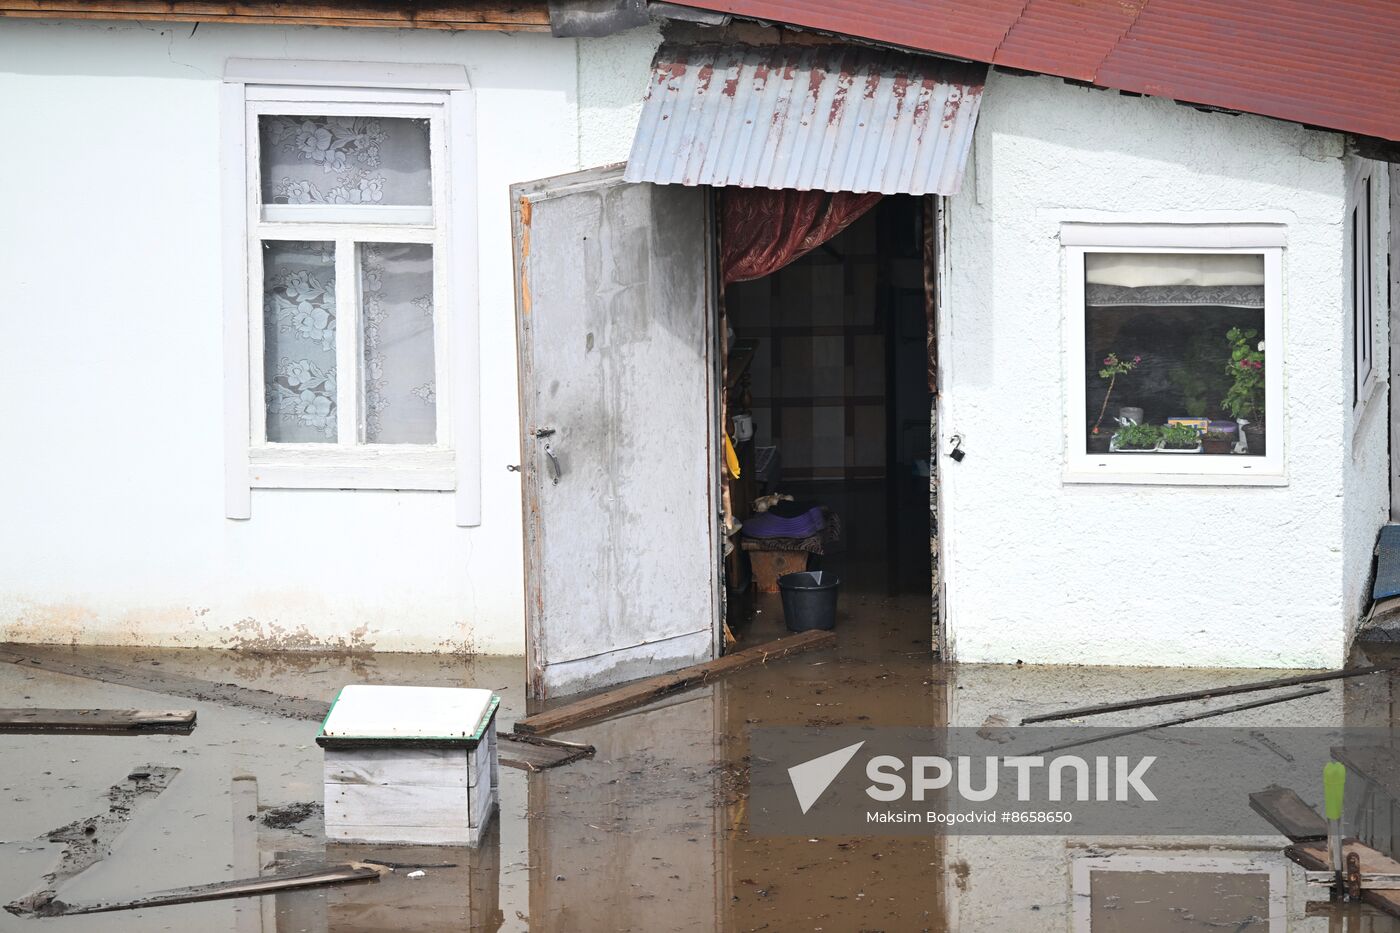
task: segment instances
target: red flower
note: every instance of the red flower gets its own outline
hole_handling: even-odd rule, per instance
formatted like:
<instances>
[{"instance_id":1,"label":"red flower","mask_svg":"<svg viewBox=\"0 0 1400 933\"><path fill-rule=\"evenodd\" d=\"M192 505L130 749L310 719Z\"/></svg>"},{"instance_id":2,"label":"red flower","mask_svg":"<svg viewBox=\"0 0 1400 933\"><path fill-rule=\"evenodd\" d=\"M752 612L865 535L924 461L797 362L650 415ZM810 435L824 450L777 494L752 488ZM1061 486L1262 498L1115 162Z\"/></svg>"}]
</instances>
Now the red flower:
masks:
<instances>
[{"instance_id":1,"label":"red flower","mask_svg":"<svg viewBox=\"0 0 1400 933\"><path fill-rule=\"evenodd\" d=\"M1135 355L1132 361L1136 364L1141 362L1142 358L1140 355Z\"/></svg>"},{"instance_id":2,"label":"red flower","mask_svg":"<svg viewBox=\"0 0 1400 933\"><path fill-rule=\"evenodd\" d=\"M1115 362L1112 356L1106 357L1103 361L1103 365L1111 365Z\"/></svg>"}]
</instances>

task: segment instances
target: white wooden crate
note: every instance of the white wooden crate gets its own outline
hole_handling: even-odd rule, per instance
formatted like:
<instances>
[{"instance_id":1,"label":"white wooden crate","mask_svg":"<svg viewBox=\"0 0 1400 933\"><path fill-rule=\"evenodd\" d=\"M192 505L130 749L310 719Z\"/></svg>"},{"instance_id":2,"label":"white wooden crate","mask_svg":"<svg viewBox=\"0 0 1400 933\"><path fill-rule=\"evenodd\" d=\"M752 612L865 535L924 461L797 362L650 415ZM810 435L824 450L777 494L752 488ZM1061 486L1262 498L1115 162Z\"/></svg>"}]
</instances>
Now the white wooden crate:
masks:
<instances>
[{"instance_id":1,"label":"white wooden crate","mask_svg":"<svg viewBox=\"0 0 1400 933\"><path fill-rule=\"evenodd\" d=\"M495 720L499 699L486 690L351 685L341 690L316 740L324 749L325 827L329 840L386 844L477 845L497 806L499 780Z\"/></svg>"}]
</instances>

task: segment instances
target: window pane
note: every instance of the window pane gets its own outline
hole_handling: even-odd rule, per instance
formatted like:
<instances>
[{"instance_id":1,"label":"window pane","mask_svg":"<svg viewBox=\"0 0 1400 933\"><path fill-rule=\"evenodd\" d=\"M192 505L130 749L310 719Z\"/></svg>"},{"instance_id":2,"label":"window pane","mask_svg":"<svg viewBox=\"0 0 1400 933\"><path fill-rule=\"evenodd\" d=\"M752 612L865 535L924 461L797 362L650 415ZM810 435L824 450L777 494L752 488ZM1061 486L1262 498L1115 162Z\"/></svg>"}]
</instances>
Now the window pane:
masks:
<instances>
[{"instance_id":1,"label":"window pane","mask_svg":"<svg viewBox=\"0 0 1400 933\"><path fill-rule=\"evenodd\" d=\"M433 301L433 249L427 244L386 244L366 243L359 246L361 297L364 319L364 370L365 438L368 443L398 443L431 444L436 441L436 406Z\"/></svg>"},{"instance_id":2,"label":"window pane","mask_svg":"<svg viewBox=\"0 0 1400 933\"><path fill-rule=\"evenodd\" d=\"M431 205L429 121L403 118L292 115L260 117L262 195L264 204L306 204Z\"/></svg>"},{"instance_id":3,"label":"window pane","mask_svg":"<svg viewBox=\"0 0 1400 933\"><path fill-rule=\"evenodd\" d=\"M1265 385L1264 262L1259 254L1148 254L1104 253L1085 255L1086 341L1084 363L1089 453L1134 456L1147 449L1202 455L1262 455L1266 451Z\"/></svg>"},{"instance_id":4,"label":"window pane","mask_svg":"<svg viewBox=\"0 0 1400 933\"><path fill-rule=\"evenodd\" d=\"M266 405L266 440L285 443L332 442L336 441L336 312L334 243L328 242L263 241L264 278L264 366Z\"/></svg>"}]
</instances>

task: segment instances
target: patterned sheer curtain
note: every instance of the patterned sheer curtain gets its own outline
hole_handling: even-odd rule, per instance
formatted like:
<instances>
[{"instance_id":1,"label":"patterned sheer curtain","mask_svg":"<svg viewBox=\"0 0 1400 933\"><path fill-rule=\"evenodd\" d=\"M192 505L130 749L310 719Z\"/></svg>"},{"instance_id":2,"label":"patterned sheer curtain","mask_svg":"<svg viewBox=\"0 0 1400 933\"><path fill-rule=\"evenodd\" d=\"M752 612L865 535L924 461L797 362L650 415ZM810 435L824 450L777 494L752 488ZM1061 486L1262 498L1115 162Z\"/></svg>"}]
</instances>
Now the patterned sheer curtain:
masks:
<instances>
[{"instance_id":1,"label":"patterned sheer curtain","mask_svg":"<svg viewBox=\"0 0 1400 933\"><path fill-rule=\"evenodd\" d=\"M259 117L262 205L282 212L277 220L297 222L301 213L342 206L348 209L332 218L342 249L333 241L262 240L264 377L266 440L271 443L378 444L435 444L437 413L434 313L434 249L430 243L371 241L360 233L368 223L383 232L395 220L377 212L392 207L422 207L424 212L411 223L433 223L429 120L375 116L278 114ZM342 437L341 407L354 404L355 436ZM337 295L337 270L348 263L352 270L339 281L354 284L353 295ZM355 351L347 357L338 343L348 340ZM352 373L339 372L350 361Z\"/></svg>"}]
</instances>

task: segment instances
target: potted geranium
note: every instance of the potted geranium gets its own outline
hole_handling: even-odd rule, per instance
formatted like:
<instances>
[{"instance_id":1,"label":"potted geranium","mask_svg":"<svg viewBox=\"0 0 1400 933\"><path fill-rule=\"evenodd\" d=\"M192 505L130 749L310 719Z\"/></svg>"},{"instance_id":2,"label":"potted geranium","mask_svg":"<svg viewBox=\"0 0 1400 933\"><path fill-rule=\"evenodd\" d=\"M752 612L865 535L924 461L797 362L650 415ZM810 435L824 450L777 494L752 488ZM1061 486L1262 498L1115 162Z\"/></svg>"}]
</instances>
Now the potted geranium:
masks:
<instances>
[{"instance_id":1,"label":"potted geranium","mask_svg":"<svg viewBox=\"0 0 1400 933\"><path fill-rule=\"evenodd\" d=\"M1226 339L1230 346L1230 358L1225 367L1233 381L1221 405L1242 425L1248 454L1263 455L1265 451L1264 397L1265 390L1264 375L1264 341L1258 340L1257 329L1242 329L1235 327L1227 332Z\"/></svg>"},{"instance_id":2,"label":"potted geranium","mask_svg":"<svg viewBox=\"0 0 1400 933\"><path fill-rule=\"evenodd\" d=\"M1108 380L1108 384L1098 417L1090 432L1088 447L1091 453L1102 453L1110 450L1110 441L1115 432L1111 427L1105 427L1103 423L1117 378L1132 371L1143 360L1140 355L1133 356L1131 360L1119 358L1115 352L1109 352L1103 361L1103 367L1099 371L1100 378Z\"/></svg>"}]
</instances>

